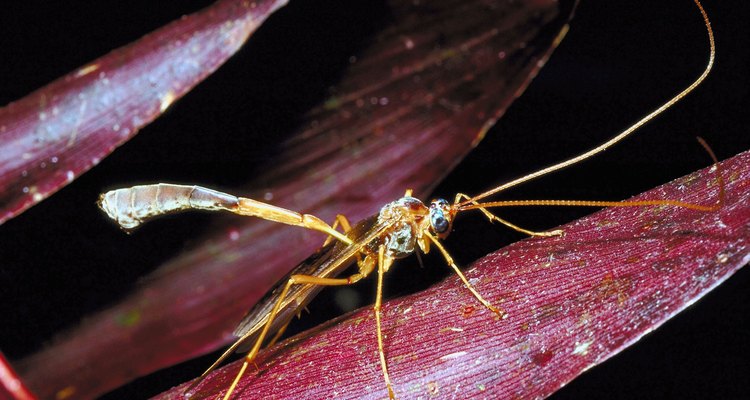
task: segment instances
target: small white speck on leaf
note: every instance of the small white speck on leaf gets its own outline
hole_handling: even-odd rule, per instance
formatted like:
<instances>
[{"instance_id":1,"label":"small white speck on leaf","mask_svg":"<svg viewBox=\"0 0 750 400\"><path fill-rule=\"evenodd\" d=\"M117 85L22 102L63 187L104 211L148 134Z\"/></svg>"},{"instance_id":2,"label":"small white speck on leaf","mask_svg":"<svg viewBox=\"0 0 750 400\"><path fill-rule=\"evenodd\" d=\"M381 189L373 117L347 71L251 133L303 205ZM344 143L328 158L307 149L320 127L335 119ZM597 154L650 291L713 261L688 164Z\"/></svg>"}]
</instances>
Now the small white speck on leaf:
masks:
<instances>
[{"instance_id":1,"label":"small white speck on leaf","mask_svg":"<svg viewBox=\"0 0 750 400\"><path fill-rule=\"evenodd\" d=\"M587 354L588 353L588 349L593 342L593 340L591 341L587 341L582 343L576 342L576 346L573 351L572 354L582 355L582 356Z\"/></svg>"},{"instance_id":2,"label":"small white speck on leaf","mask_svg":"<svg viewBox=\"0 0 750 400\"><path fill-rule=\"evenodd\" d=\"M465 351L459 351L461 352L457 352L445 355L440 357L439 359L444 361L446 360L459 358L467 354L467 352Z\"/></svg>"}]
</instances>

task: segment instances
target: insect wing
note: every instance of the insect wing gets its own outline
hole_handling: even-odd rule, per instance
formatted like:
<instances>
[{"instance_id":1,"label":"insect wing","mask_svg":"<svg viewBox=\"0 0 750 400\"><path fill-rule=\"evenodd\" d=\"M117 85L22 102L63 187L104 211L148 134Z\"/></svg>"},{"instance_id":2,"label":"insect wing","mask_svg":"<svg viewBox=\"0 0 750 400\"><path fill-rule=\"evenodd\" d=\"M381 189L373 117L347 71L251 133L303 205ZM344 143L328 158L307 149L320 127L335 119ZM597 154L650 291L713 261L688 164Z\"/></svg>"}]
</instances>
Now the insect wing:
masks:
<instances>
[{"instance_id":1,"label":"insect wing","mask_svg":"<svg viewBox=\"0 0 750 400\"><path fill-rule=\"evenodd\" d=\"M357 255L363 252L368 245L379 238L388 228L388 224L376 224L376 215L356 223L346 235L355 242L350 245L338 241L323 247L296 267L271 291L249 311L235 329L234 334L239 337L243 337L243 342L250 343L267 321L270 312L277 301L285 283L291 275L299 274L321 277L334 277L340 274L356 261ZM289 291L269 329L269 333L276 332L284 326L296 315L322 290L323 286L304 284L292 286Z\"/></svg>"}]
</instances>

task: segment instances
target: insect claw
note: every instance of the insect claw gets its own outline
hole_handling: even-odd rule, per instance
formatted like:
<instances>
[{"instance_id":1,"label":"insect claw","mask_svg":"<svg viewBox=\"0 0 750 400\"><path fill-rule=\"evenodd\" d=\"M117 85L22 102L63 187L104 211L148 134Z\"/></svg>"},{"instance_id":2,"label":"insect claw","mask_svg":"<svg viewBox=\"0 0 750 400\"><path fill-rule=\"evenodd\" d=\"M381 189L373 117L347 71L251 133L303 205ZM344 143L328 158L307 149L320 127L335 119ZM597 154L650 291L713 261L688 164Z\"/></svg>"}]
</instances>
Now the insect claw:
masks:
<instances>
[{"instance_id":1,"label":"insect claw","mask_svg":"<svg viewBox=\"0 0 750 400\"><path fill-rule=\"evenodd\" d=\"M494 306L488 304L487 308L489 308L492 312L496 314L496 316L501 320L505 320L508 316L508 314L504 311Z\"/></svg>"}]
</instances>

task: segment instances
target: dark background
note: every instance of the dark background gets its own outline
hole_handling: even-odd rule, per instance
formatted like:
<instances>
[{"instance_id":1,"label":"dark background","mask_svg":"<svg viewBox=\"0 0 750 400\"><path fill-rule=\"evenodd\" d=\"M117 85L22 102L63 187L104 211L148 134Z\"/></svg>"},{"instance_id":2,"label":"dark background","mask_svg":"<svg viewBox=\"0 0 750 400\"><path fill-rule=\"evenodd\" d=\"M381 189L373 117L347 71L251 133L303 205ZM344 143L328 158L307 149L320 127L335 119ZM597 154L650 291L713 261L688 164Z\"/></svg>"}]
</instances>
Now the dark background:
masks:
<instances>
[{"instance_id":1,"label":"dark background","mask_svg":"<svg viewBox=\"0 0 750 400\"><path fill-rule=\"evenodd\" d=\"M0 228L0 348L11 360L28 355L61 330L75 325L83 316L119 299L144 275L191 244L210 225L211 215L186 215L154 228L147 226L126 240L92 205L102 189L137 181L183 181L223 187L239 187L264 168L277 141L267 136L248 141L244 133L282 130L321 99L359 45L377 26L379 6L329 1L295 1L268 21L238 56L125 146L63 190ZM691 1L632 2L611 0L582 2L567 36L534 82L472 154L438 187L435 194L449 196L458 191L474 193L585 150L618 132L684 87L701 72L707 57L705 30ZM586 163L514 190L514 198L623 199L708 165L710 161L693 137L701 134L723 159L750 148L747 126L750 31L748 2L711 1L706 4L717 38L718 57L715 71L701 88L625 142ZM583 398L750 398L750 272L745 269L636 345L579 378L554 395L554 399ZM136 2L93 1L86 4L34 1L5 5L0 17L0 104L5 104L96 58L180 16L204 7L209 1ZM479 218L466 218L446 244L463 265L521 236L487 224ZM214 358L208 356L175 369L155 374L107 396L112 399L150 396L199 374ZM448 272L441 268L404 268L389 273L388 293L397 295L428 286ZM513 221L528 228L546 229L587 214L588 210L564 209L514 210ZM329 289L311 307L311 314L289 329L295 332L341 312L325 305L338 295ZM354 297L369 305L372 284Z\"/></svg>"}]
</instances>

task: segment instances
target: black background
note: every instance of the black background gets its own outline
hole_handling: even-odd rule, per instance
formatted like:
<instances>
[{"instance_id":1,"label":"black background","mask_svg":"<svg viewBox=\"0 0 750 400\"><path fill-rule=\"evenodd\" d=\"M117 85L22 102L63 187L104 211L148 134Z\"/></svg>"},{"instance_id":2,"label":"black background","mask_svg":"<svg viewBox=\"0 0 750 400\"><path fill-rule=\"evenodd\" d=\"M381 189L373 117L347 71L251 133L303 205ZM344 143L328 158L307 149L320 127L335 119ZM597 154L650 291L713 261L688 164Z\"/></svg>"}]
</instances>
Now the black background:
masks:
<instances>
[{"instance_id":1,"label":"black background","mask_svg":"<svg viewBox=\"0 0 750 400\"><path fill-rule=\"evenodd\" d=\"M126 145L60 192L0 228L0 348L12 360L31 353L63 328L75 326L83 316L121 298L139 278L190 245L210 225L211 215L183 215L126 237L103 218L92 203L102 189L138 181L184 181L224 187L239 187L263 169L277 141L268 135L248 142L246 133L290 130L289 123L321 100L361 41L376 28L383 9L378 3L296 1L275 15L228 64ZM448 196L458 191L474 193L582 151L610 137L677 92L699 74L707 57L705 30L691 1L630 2L612 1L581 3L568 35L534 82L472 154L438 187L435 194ZM723 159L750 148L747 126L750 32L747 2L710 1L706 5L717 36L718 57L715 71L701 88L630 139L591 161L513 191L516 198L622 199L710 164L694 137L701 134ZM625 352L576 379L552 398L750 398L750 295L750 272L744 269L709 295ZM0 21L0 104L8 103L111 50L132 41L178 17L206 6L209 1L140 1L79 3L35 1L4 5ZM521 237L467 217L446 243L463 265ZM209 356L175 370L155 374L107 396L113 398L147 397L198 374L211 361ZM403 267L392 271L387 291L394 296L427 287L446 270ZM586 214L589 210L519 210L512 221L529 228L546 229ZM295 330L314 325L338 313L325 305L337 295L326 290ZM365 306L371 300L371 286L365 283L359 297Z\"/></svg>"}]
</instances>

